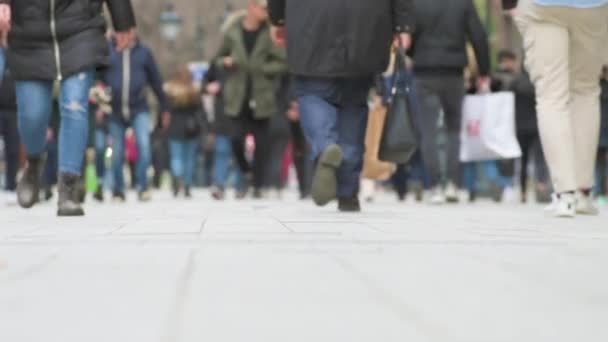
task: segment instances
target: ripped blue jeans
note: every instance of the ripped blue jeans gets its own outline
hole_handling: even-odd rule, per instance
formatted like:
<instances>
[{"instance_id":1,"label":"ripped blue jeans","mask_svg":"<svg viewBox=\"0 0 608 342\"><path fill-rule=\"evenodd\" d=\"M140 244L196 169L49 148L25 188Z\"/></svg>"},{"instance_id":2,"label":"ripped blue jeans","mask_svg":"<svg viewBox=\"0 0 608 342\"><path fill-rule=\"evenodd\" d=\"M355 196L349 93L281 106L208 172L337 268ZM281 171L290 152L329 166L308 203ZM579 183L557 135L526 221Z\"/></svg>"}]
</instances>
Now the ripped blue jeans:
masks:
<instances>
[{"instance_id":1,"label":"ripped blue jeans","mask_svg":"<svg viewBox=\"0 0 608 342\"><path fill-rule=\"evenodd\" d=\"M94 77L94 69L73 75L61 81L59 100L61 116L61 123L58 138L58 151L59 155L58 168L60 173L66 173L80 175L83 164L84 155L87 144L89 112L89 93ZM46 139L53 102L53 81L16 81L16 90L19 134L28 156L35 156L45 152L47 143Z\"/></svg>"}]
</instances>

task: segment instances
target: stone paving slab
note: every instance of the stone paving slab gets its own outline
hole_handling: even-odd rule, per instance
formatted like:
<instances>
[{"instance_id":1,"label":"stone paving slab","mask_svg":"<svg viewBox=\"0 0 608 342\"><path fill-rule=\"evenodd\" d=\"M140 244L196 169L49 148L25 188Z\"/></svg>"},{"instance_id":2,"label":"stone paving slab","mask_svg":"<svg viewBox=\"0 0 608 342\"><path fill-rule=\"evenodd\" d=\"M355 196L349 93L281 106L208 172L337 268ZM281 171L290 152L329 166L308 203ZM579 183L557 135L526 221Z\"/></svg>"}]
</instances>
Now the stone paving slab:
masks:
<instances>
[{"instance_id":1,"label":"stone paving slab","mask_svg":"<svg viewBox=\"0 0 608 342\"><path fill-rule=\"evenodd\" d=\"M26 212L4 204L11 200L0 194L0 341L21 342L65 342L98 341L103 342L278 341L481 341L608 341L608 211L597 217L583 217L576 220L561 220L544 217L540 206L480 204L439 207L411 203L397 204L391 196L381 196L361 214L338 214L334 208L315 209L310 203L297 201L290 196L284 200L211 202L207 193L198 192L195 201L174 201L165 193L157 193L154 203L144 204L131 201L126 205L88 203L86 218L60 219L54 217L55 206L47 204Z\"/></svg>"}]
</instances>

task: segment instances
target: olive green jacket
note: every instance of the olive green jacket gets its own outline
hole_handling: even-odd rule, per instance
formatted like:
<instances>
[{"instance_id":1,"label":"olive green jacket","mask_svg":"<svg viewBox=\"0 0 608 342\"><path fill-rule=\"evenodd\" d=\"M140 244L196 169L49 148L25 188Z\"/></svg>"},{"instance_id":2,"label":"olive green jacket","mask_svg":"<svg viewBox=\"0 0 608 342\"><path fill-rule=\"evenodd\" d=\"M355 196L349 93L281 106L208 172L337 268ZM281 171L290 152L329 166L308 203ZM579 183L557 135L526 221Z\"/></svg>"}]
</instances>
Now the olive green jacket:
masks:
<instances>
[{"instance_id":1,"label":"olive green jacket","mask_svg":"<svg viewBox=\"0 0 608 342\"><path fill-rule=\"evenodd\" d=\"M248 55L244 43L241 25L243 21L239 20L226 30L221 48L216 59L216 63L220 68L224 68L223 57L232 57L236 66L227 70L223 93L225 110L225 114L229 117L238 117L245 102L247 80L249 74L252 81L252 98L249 105L253 110L255 119L268 119L278 112L277 97L277 88L279 77L287 72L286 51L275 46L270 38L270 25L265 25L261 30L252 53Z\"/></svg>"}]
</instances>

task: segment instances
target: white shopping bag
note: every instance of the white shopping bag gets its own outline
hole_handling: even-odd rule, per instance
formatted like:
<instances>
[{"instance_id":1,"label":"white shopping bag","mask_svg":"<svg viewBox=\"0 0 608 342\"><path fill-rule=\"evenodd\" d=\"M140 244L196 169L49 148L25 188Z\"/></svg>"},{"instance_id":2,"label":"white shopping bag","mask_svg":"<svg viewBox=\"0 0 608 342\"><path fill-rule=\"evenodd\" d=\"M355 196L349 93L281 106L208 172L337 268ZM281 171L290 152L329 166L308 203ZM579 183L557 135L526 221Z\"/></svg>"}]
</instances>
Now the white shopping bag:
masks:
<instances>
[{"instance_id":1,"label":"white shopping bag","mask_svg":"<svg viewBox=\"0 0 608 342\"><path fill-rule=\"evenodd\" d=\"M507 92L466 96L463 105L463 116L461 132L461 144L460 161L465 162L521 158L522 153L516 136L515 115L515 102L513 93Z\"/></svg>"}]
</instances>

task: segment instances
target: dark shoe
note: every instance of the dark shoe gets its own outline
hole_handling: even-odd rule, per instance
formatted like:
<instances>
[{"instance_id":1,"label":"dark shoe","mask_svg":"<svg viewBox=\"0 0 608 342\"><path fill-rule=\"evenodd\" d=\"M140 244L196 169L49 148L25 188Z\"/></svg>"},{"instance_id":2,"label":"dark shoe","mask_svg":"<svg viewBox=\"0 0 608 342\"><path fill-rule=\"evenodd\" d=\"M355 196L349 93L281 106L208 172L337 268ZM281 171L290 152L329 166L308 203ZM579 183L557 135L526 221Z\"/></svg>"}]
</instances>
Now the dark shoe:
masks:
<instances>
[{"instance_id":1,"label":"dark shoe","mask_svg":"<svg viewBox=\"0 0 608 342\"><path fill-rule=\"evenodd\" d=\"M326 205L337 197L337 177L336 172L342 162L343 154L341 148L337 145L334 144L327 147L320 157L317 164L315 173L312 184L312 196L314 203L321 207Z\"/></svg>"},{"instance_id":2,"label":"dark shoe","mask_svg":"<svg viewBox=\"0 0 608 342\"><path fill-rule=\"evenodd\" d=\"M59 194L58 211L57 215L63 217L80 216L84 216L84 211L81 206L80 198L81 194L79 185L80 181L80 177L77 175L62 173L59 177L59 183L58 192Z\"/></svg>"},{"instance_id":3,"label":"dark shoe","mask_svg":"<svg viewBox=\"0 0 608 342\"><path fill-rule=\"evenodd\" d=\"M174 197L177 197L179 194L181 190L181 182L177 177L173 177L172 180L172 190Z\"/></svg>"},{"instance_id":4,"label":"dark shoe","mask_svg":"<svg viewBox=\"0 0 608 342\"><path fill-rule=\"evenodd\" d=\"M103 188L102 186L98 186L96 191L93 197L96 201L101 203L104 202L104 195Z\"/></svg>"},{"instance_id":5,"label":"dark shoe","mask_svg":"<svg viewBox=\"0 0 608 342\"><path fill-rule=\"evenodd\" d=\"M115 191L113 194L112 199L113 202L118 203L125 203L126 201L126 197L124 193Z\"/></svg>"},{"instance_id":6,"label":"dark shoe","mask_svg":"<svg viewBox=\"0 0 608 342\"><path fill-rule=\"evenodd\" d=\"M211 193L212 198L216 200L220 201L225 199L225 192L223 188L218 187L214 187Z\"/></svg>"},{"instance_id":7,"label":"dark shoe","mask_svg":"<svg viewBox=\"0 0 608 342\"><path fill-rule=\"evenodd\" d=\"M259 200L264 198L264 196L262 190L258 189L254 189L252 196L254 200L255 199Z\"/></svg>"},{"instance_id":8,"label":"dark shoe","mask_svg":"<svg viewBox=\"0 0 608 342\"><path fill-rule=\"evenodd\" d=\"M360 212L361 210L359 199L355 197L356 198L342 198L338 199L338 208L340 212Z\"/></svg>"},{"instance_id":9,"label":"dark shoe","mask_svg":"<svg viewBox=\"0 0 608 342\"><path fill-rule=\"evenodd\" d=\"M418 182L413 182L411 186L413 193L414 191L415 197L415 201L418 202L422 202L424 198L424 187L422 183Z\"/></svg>"},{"instance_id":10,"label":"dark shoe","mask_svg":"<svg viewBox=\"0 0 608 342\"><path fill-rule=\"evenodd\" d=\"M184 192L185 196L187 199L191 199L192 197L191 191L189 186L186 186Z\"/></svg>"},{"instance_id":11,"label":"dark shoe","mask_svg":"<svg viewBox=\"0 0 608 342\"><path fill-rule=\"evenodd\" d=\"M53 195L53 193L51 187L45 187L44 192L44 200L48 202L49 201L52 199Z\"/></svg>"},{"instance_id":12,"label":"dark shoe","mask_svg":"<svg viewBox=\"0 0 608 342\"><path fill-rule=\"evenodd\" d=\"M17 185L17 196L19 205L23 208L29 209L39 202L40 190L40 179L45 166L46 157L43 154L38 156L32 156L28 157L27 165L22 176Z\"/></svg>"}]
</instances>

